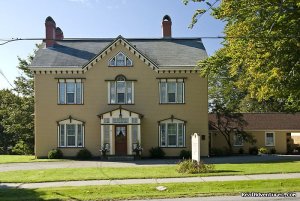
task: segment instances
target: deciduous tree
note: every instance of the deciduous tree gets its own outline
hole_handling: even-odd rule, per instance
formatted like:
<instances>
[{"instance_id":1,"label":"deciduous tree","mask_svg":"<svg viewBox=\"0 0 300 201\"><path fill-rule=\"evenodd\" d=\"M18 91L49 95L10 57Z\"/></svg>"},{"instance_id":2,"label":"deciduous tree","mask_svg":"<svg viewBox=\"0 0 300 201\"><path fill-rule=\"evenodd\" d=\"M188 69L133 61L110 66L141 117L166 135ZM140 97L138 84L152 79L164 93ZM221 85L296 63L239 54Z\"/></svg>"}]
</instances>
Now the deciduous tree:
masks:
<instances>
[{"instance_id":1,"label":"deciduous tree","mask_svg":"<svg viewBox=\"0 0 300 201\"><path fill-rule=\"evenodd\" d=\"M213 130L217 131L216 134L219 135L223 136L226 141L227 144L229 149L229 152L232 153L232 143L233 135L237 135L241 137L242 138L244 142L255 143L256 141L252 135L244 130L244 127L247 126L247 123L243 117L243 113L233 113L231 109L227 109L223 104L217 101L215 101L211 104L214 104L212 108L214 109L212 111L215 116L215 119L210 121L209 122L210 129Z\"/></svg>"},{"instance_id":2,"label":"deciduous tree","mask_svg":"<svg viewBox=\"0 0 300 201\"><path fill-rule=\"evenodd\" d=\"M296 0L271 0L267 1L253 0L245 0L241 1L231 0L221 1L217 7L212 7L215 1L205 0L192 0L195 2L208 3L209 9L213 10L212 15L216 18L226 22L224 31L225 37L223 43L223 47L219 50L209 59L198 64L202 75L211 77L228 79L228 86L234 95L241 97L241 105L236 105L236 108L245 111L257 110L268 111L284 111L295 112L300 111L300 24L300 2ZM199 9L193 17L192 26L197 22L197 17L206 11L205 9ZM185 0L185 4L190 1Z\"/></svg>"},{"instance_id":3,"label":"deciduous tree","mask_svg":"<svg viewBox=\"0 0 300 201\"><path fill-rule=\"evenodd\" d=\"M7 147L12 147L12 151L16 154L32 154L34 151L34 84L33 73L29 70L29 66L33 58L33 54L26 59L18 58L20 64L16 67L20 70L20 76L18 76L14 82L15 86L14 90L0 90L0 124L2 127L0 148L2 147L3 153L8 153Z\"/></svg>"}]
</instances>

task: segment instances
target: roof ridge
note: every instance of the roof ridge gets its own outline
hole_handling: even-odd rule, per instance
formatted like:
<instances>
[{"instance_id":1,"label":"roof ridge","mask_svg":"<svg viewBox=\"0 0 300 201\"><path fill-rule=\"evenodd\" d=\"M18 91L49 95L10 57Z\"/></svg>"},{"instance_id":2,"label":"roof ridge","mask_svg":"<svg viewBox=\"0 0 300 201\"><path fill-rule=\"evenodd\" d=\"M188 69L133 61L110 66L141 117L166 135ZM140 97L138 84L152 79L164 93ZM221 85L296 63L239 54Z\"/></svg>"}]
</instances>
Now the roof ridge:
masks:
<instances>
[{"instance_id":1,"label":"roof ridge","mask_svg":"<svg viewBox=\"0 0 300 201\"><path fill-rule=\"evenodd\" d=\"M285 114L283 115L292 114L300 114L300 112L293 113L283 112L236 112L234 113L249 114ZM209 113L209 115L212 115L216 113L214 113Z\"/></svg>"},{"instance_id":2,"label":"roof ridge","mask_svg":"<svg viewBox=\"0 0 300 201\"><path fill-rule=\"evenodd\" d=\"M180 40L202 40L202 38L200 37L185 37L167 38L129 38L121 37L127 40L150 40L148 41L155 40L165 41ZM92 42L101 41L112 41L116 39L116 38L65 38L62 40L58 40L58 42L83 42L94 41ZM118 38L120 37L116 37Z\"/></svg>"}]
</instances>

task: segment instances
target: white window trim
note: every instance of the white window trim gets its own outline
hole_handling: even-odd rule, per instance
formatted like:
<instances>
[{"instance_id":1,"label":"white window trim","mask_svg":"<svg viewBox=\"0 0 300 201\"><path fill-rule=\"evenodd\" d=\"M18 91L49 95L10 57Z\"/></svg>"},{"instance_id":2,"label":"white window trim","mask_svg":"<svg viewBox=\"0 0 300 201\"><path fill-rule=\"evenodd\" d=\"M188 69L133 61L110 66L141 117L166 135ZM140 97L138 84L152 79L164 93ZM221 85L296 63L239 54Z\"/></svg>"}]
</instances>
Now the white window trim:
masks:
<instances>
[{"instance_id":1,"label":"white window trim","mask_svg":"<svg viewBox=\"0 0 300 201\"><path fill-rule=\"evenodd\" d=\"M133 62L124 52L120 51L114 56L112 57L108 60L108 67L131 67L133 66ZM117 63L117 58L116 58L119 54L123 54L123 55L125 58L125 65L118 66ZM130 60L131 64L132 65L127 65L126 61L127 59ZM115 59L114 65L111 65L111 60L112 60Z\"/></svg>"},{"instance_id":2,"label":"white window trim","mask_svg":"<svg viewBox=\"0 0 300 201\"><path fill-rule=\"evenodd\" d=\"M186 139L185 141L186 133L186 125L184 121L177 120L173 119L173 122L170 118L170 120L165 120L159 123L159 147L179 148L187 147L186 146ZM168 124L176 124L176 145L169 145L168 142ZM179 127L178 124L181 124L179 123L183 124L183 130L182 128L183 136L183 141L181 146L178 145L178 137L179 139L178 130L179 130L178 127ZM165 133L166 131L165 138L165 145L162 145L161 137L161 125L164 124L165 124Z\"/></svg>"},{"instance_id":3,"label":"white window trim","mask_svg":"<svg viewBox=\"0 0 300 201\"><path fill-rule=\"evenodd\" d=\"M159 83L159 103L162 104L184 104L185 102L185 84L184 79L161 79ZM171 82L176 83L175 98L175 102L169 102L168 99L168 83L173 83ZM164 102L162 101L161 92L161 83L166 83L166 88L165 92L166 102ZM178 83L182 83L182 102L178 102L178 95L177 97L178 89Z\"/></svg>"},{"instance_id":4,"label":"white window trim","mask_svg":"<svg viewBox=\"0 0 300 201\"><path fill-rule=\"evenodd\" d=\"M241 135L239 134L234 134L233 137L233 146L237 147L241 147L244 146L244 141L242 138L242 143L240 144L236 144L236 141L237 135Z\"/></svg>"},{"instance_id":5,"label":"white window trim","mask_svg":"<svg viewBox=\"0 0 300 201\"><path fill-rule=\"evenodd\" d=\"M134 104L134 81L129 81L125 79L125 89L124 98L125 102L123 103L119 103L118 100L117 83L117 82L121 82L116 80L112 81L109 81L108 84L108 104L125 105L129 105ZM112 103L111 100L111 82L115 82L115 103ZM131 103L128 103L127 100L127 82L131 82Z\"/></svg>"},{"instance_id":6,"label":"white window trim","mask_svg":"<svg viewBox=\"0 0 300 201\"><path fill-rule=\"evenodd\" d=\"M57 88L58 94L58 98L57 100L59 105L82 105L83 103L83 98L84 88L83 84L82 79L59 79L58 81ZM67 103L67 83L73 83L75 84L74 93L74 103ZM61 103L60 100L60 83L64 83L64 103ZM80 103L77 103L77 85L80 84L81 90L80 99Z\"/></svg>"},{"instance_id":7,"label":"white window trim","mask_svg":"<svg viewBox=\"0 0 300 201\"><path fill-rule=\"evenodd\" d=\"M273 131L266 131L265 134L265 146L271 147L275 147L275 132ZM272 133L273 135L273 145L267 145L267 133Z\"/></svg>"},{"instance_id":8,"label":"white window trim","mask_svg":"<svg viewBox=\"0 0 300 201\"><path fill-rule=\"evenodd\" d=\"M68 120L64 120L58 123L58 147L67 148L81 147L85 147L85 128L84 123L73 119L71 121L72 121L71 124L69 119ZM69 125L72 124L75 125L75 146L68 146L67 143L67 126L65 126L69 124ZM82 146L78 146L78 125L80 124L82 128ZM61 125L64 125L64 145L62 146L61 147L60 138Z\"/></svg>"}]
</instances>

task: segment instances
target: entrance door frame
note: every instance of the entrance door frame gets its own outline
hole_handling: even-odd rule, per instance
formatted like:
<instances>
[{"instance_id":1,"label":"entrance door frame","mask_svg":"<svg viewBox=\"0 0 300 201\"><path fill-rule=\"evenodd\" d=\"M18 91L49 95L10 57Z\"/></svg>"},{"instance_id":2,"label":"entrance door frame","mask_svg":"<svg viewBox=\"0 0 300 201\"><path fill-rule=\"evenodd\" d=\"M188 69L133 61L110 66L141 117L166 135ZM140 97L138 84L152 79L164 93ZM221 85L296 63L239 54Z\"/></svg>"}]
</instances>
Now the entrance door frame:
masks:
<instances>
[{"instance_id":1,"label":"entrance door frame","mask_svg":"<svg viewBox=\"0 0 300 201\"><path fill-rule=\"evenodd\" d=\"M116 154L115 149L115 127L118 126L126 126L127 140L127 152L126 150L127 155L131 155L135 153L133 153L134 144L139 143L141 144L142 140L141 139L141 120L143 117L143 115L130 110L128 110L119 106L118 108L99 114L98 116L100 119L101 128L100 141L100 145L101 147L106 146L109 148L109 153L106 154L110 155L114 155ZM136 136L136 131L137 133L137 139L133 140L133 125L137 126L134 131ZM109 131L107 127L105 130L105 126L109 126Z\"/></svg>"},{"instance_id":2,"label":"entrance door frame","mask_svg":"<svg viewBox=\"0 0 300 201\"><path fill-rule=\"evenodd\" d=\"M123 124L116 124L115 127L115 155L127 155L127 148L128 144L127 146L128 142L127 143L128 136L128 130L127 126L129 125ZM125 129L125 135L124 144L125 144L121 151L123 152L121 153L117 153L121 150L118 150L119 146L117 149L117 139L116 141L117 135L117 128L119 127L124 127Z\"/></svg>"}]
</instances>

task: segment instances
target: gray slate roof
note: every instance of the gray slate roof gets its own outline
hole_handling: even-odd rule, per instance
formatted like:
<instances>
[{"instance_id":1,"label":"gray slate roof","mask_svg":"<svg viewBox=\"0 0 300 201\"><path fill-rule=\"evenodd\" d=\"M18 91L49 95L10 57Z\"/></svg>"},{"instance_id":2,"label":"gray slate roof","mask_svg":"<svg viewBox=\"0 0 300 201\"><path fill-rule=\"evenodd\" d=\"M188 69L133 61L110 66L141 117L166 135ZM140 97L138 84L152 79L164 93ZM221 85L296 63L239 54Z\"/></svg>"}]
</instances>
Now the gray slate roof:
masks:
<instances>
[{"instance_id":1,"label":"gray slate roof","mask_svg":"<svg viewBox=\"0 0 300 201\"><path fill-rule=\"evenodd\" d=\"M207 56L204 46L200 38L174 38L168 39L163 38L159 39L126 39L130 44L134 46L142 53L159 66L196 65L197 61L205 59ZM69 40L57 41L57 43L54 47L48 48L42 48L38 50L34 59L30 67L81 67L96 56L100 52L116 39L95 39L93 40L89 39L81 40Z\"/></svg>"}]
</instances>

